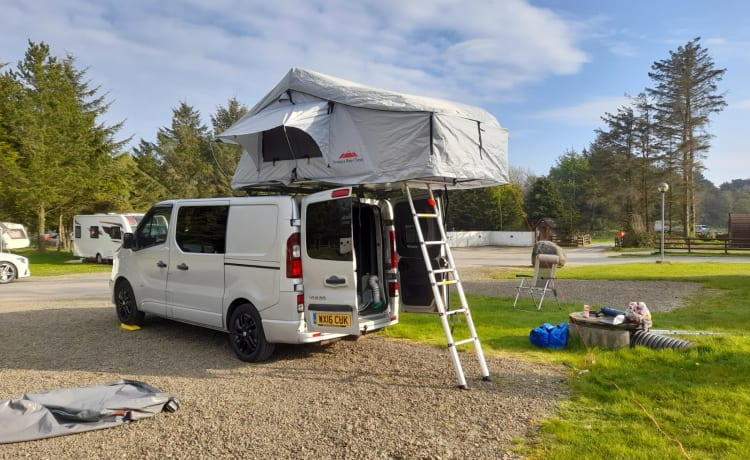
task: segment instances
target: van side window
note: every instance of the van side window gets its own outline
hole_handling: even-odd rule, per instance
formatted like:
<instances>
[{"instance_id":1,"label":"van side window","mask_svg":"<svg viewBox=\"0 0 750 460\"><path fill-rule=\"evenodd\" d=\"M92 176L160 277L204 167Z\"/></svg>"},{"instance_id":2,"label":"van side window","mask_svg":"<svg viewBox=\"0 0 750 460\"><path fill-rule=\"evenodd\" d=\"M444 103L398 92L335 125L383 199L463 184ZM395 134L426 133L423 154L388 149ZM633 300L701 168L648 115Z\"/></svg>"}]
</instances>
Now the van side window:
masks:
<instances>
[{"instance_id":1,"label":"van side window","mask_svg":"<svg viewBox=\"0 0 750 460\"><path fill-rule=\"evenodd\" d=\"M309 257L319 259L348 261L353 260L351 219L352 215L352 202L350 198L311 203L307 208L307 227L306 244Z\"/></svg>"},{"instance_id":2,"label":"van side window","mask_svg":"<svg viewBox=\"0 0 750 460\"><path fill-rule=\"evenodd\" d=\"M154 208L146 215L136 231L136 238L138 249L146 248L166 242L169 222L170 220L172 209L171 207L162 207Z\"/></svg>"},{"instance_id":3,"label":"van side window","mask_svg":"<svg viewBox=\"0 0 750 460\"><path fill-rule=\"evenodd\" d=\"M183 252L190 253L224 254L225 250L226 232L229 206L223 206L189 206L181 207L178 212L175 235L177 244Z\"/></svg>"}]
</instances>

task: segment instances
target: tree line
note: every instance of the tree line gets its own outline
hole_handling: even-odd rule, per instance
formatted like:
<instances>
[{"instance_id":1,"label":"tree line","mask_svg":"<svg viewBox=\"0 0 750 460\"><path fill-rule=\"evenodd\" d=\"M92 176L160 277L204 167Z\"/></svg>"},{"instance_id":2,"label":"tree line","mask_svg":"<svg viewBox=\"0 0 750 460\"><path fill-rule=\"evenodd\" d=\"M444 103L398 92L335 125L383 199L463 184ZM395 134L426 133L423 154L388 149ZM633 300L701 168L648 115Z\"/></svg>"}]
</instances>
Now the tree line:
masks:
<instances>
[{"instance_id":1,"label":"tree line","mask_svg":"<svg viewBox=\"0 0 750 460\"><path fill-rule=\"evenodd\" d=\"M529 227L544 217L554 219L558 232L567 234L588 233L610 229L623 229L633 245L649 244L655 220L660 219L661 193L656 186L662 182L670 185L665 197L669 207L666 219L685 236L694 236L699 217L708 224L719 226L726 223L728 212L750 212L746 204L750 196L745 183L736 181L717 188L703 177L704 163L710 149L711 135L708 128L711 117L726 108L726 102L718 87L727 69L717 68L707 49L695 38L670 53L667 58L654 62L648 75L653 85L636 96L629 96L628 104L602 116L603 127L595 131L595 138L583 152L565 151L550 169L547 176L534 178L522 184L524 223ZM492 210L486 210L487 214L473 218L485 229L498 226L497 219L492 219ZM467 194L469 202L474 198Z\"/></svg>"},{"instance_id":2,"label":"tree line","mask_svg":"<svg viewBox=\"0 0 750 460\"><path fill-rule=\"evenodd\" d=\"M238 146L212 143L213 133L223 131L246 113L248 109L233 98L211 115L212 128L202 124L200 113L184 102L174 109L171 126L159 129L155 142L142 141L128 153L125 147L132 139L116 138L124 123L104 124L100 120L111 105L104 94L87 80L85 70L77 69L74 56L55 57L51 54L49 44L30 42L23 59L12 69L6 64L0 65L0 151L0 219L24 223L32 234L42 235L50 228L57 228L63 241L70 231L72 215L104 212L144 211L155 202L166 198L224 196L234 193L228 184L241 152Z\"/></svg>"},{"instance_id":3,"label":"tree line","mask_svg":"<svg viewBox=\"0 0 750 460\"><path fill-rule=\"evenodd\" d=\"M212 142L215 134L223 131L247 113L248 108L233 98L210 115L211 126L202 123L201 114L185 101L173 109L172 123L158 130L154 143L142 140L128 152L131 139L117 137L124 123L105 124L100 121L111 105L99 86L93 86L70 53L60 58L52 55L48 44L30 41L24 57L14 66L0 66L0 219L25 223L34 235L56 227L64 240L74 214L144 211L154 202L169 198L211 197L244 194L230 188L230 180L241 153L239 146ZM595 131L595 139L584 152L565 151L544 177L511 166L509 186L450 192L447 228L457 230L528 230L542 217L556 219L560 231L573 233L625 227L630 235L646 232L657 214L659 194L656 183L669 182L670 217L681 222L686 233L693 231L697 217L718 220L717 209L750 210L750 181L722 185L719 190L701 176L711 137L708 128L710 117L727 106L717 86L726 70L717 68L697 37L653 65L649 76L655 84L612 114L603 114L604 128Z\"/></svg>"}]
</instances>

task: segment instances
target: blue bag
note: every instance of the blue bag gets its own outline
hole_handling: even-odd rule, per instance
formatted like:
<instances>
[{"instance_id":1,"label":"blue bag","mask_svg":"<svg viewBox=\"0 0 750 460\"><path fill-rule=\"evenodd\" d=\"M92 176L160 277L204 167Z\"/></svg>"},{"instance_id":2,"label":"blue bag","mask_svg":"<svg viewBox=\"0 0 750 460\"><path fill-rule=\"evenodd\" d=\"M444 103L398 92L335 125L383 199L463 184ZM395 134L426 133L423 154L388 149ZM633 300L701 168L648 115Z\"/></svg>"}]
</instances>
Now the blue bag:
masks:
<instances>
[{"instance_id":1,"label":"blue bag","mask_svg":"<svg viewBox=\"0 0 750 460\"><path fill-rule=\"evenodd\" d=\"M548 347L558 349L563 348L567 345L569 325L567 322L561 323L556 326L546 322L541 325L531 330L529 337L531 343L541 348L545 348Z\"/></svg>"}]
</instances>

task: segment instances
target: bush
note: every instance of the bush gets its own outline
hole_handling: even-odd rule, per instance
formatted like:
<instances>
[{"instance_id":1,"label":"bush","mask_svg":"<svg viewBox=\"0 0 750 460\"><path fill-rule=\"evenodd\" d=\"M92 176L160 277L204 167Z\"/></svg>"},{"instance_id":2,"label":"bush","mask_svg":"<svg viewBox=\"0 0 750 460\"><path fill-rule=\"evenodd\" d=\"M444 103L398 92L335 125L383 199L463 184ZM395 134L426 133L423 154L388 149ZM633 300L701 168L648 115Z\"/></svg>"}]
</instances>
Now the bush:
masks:
<instances>
[{"instance_id":1,"label":"bush","mask_svg":"<svg viewBox=\"0 0 750 460\"><path fill-rule=\"evenodd\" d=\"M622 247L646 247L650 248L654 247L656 239L654 233L644 232L626 232L622 242Z\"/></svg>"}]
</instances>

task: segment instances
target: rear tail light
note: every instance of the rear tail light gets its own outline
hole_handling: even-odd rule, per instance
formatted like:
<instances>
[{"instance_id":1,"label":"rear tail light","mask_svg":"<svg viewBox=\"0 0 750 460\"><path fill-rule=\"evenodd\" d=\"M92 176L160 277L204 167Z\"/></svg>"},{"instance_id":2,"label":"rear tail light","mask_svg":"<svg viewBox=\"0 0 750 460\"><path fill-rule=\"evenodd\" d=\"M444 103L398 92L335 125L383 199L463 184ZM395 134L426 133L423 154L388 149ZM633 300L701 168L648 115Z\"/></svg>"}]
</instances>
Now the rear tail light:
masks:
<instances>
[{"instance_id":1,"label":"rear tail light","mask_svg":"<svg viewBox=\"0 0 750 460\"><path fill-rule=\"evenodd\" d=\"M286 266L286 274L287 278L298 278L302 277L302 263L301 252L300 233L294 233L288 238L287 243Z\"/></svg>"},{"instance_id":2,"label":"rear tail light","mask_svg":"<svg viewBox=\"0 0 750 460\"><path fill-rule=\"evenodd\" d=\"M296 298L297 306L297 312L300 313L304 312L304 295L302 294L297 294Z\"/></svg>"},{"instance_id":3,"label":"rear tail light","mask_svg":"<svg viewBox=\"0 0 750 460\"><path fill-rule=\"evenodd\" d=\"M393 298L399 296L399 286L397 281L394 280L389 282L389 297Z\"/></svg>"},{"instance_id":4,"label":"rear tail light","mask_svg":"<svg viewBox=\"0 0 750 460\"><path fill-rule=\"evenodd\" d=\"M396 249L396 237L395 230L390 230L389 233L390 244L391 258L391 269L396 269L398 265L398 255Z\"/></svg>"}]
</instances>

